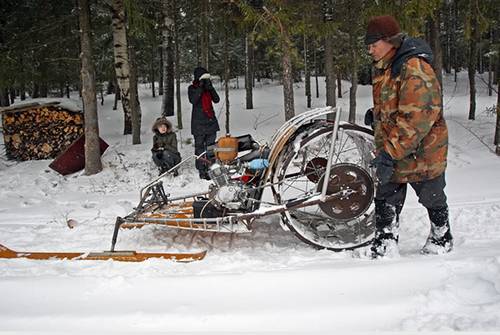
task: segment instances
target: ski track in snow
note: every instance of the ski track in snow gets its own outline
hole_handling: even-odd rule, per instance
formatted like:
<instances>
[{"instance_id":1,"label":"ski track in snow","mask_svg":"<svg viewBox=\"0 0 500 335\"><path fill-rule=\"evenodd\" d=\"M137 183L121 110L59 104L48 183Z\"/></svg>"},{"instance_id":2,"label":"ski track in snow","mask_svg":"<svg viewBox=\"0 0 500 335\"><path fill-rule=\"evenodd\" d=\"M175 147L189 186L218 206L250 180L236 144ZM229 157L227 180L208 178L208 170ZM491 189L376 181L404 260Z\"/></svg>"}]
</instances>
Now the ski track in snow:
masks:
<instances>
[{"instance_id":1,"label":"ski track in snow","mask_svg":"<svg viewBox=\"0 0 500 335\"><path fill-rule=\"evenodd\" d=\"M204 261L183 264L153 259L140 263L52 260L0 260L0 331L71 331L76 323L81 331L265 331L303 332L348 331L500 331L500 159L491 153L484 143L491 143L494 118L479 112L495 102L479 90L477 121L467 121L465 107L467 100L466 73L458 86L448 81L445 90L445 112L450 132L449 168L447 174L450 216L456 249L448 255L426 256L418 254L429 232L427 213L417 202L410 187L401 219L400 257L374 261L367 258L367 248L339 253L313 249L282 228L276 215L257 221L251 233L235 234L192 232L156 226L121 231L117 245L118 250L159 251L209 250ZM109 249L116 216L126 215L138 202L140 189L158 174L150 159L151 137L149 126L158 113L160 101L144 95L141 101L143 109L143 144L132 146L129 138L120 134L120 113L111 110L112 97L108 97L99 114L101 135L110 145L103 157L103 172L89 178L81 172L64 177L47 168L50 161L11 162L0 159L0 242L15 250L50 251L97 251ZM244 90L231 90L234 134L251 133L258 141L267 141L283 122L277 97L281 97L281 87L263 84L255 90L255 99L260 102L253 113L242 108ZM190 162L177 178L164 178L165 190L173 195L187 194L208 187L208 182L199 180ZM364 110L371 105L369 87L359 87L358 119L362 119ZM178 133L183 158L193 151L188 129ZM225 122L220 103L217 110L221 127ZM187 106L184 110L184 124L189 125L189 114ZM303 99L297 101L296 110L305 110ZM68 229L68 219L76 219L76 227ZM338 101L346 111L348 98ZM323 103L315 99L316 108Z\"/></svg>"}]
</instances>

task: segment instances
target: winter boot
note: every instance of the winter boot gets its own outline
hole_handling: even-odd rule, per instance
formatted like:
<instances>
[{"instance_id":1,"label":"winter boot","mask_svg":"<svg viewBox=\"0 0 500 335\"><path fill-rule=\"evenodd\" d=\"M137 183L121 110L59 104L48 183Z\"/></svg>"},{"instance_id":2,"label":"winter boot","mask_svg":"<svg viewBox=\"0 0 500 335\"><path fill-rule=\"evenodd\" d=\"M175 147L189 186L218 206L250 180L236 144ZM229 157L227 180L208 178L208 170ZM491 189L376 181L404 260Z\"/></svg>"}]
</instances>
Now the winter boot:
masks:
<instances>
[{"instance_id":1,"label":"winter boot","mask_svg":"<svg viewBox=\"0 0 500 335\"><path fill-rule=\"evenodd\" d=\"M449 215L448 206L440 208L434 209L428 208L428 212L431 223L430 233L424 246L421 251L422 253L427 254L442 254L450 252L453 248L453 238L451 234L450 226L449 221Z\"/></svg>"},{"instance_id":2,"label":"winter boot","mask_svg":"<svg viewBox=\"0 0 500 335\"><path fill-rule=\"evenodd\" d=\"M210 177L207 171L205 170L199 170L199 178L201 179L210 180Z\"/></svg>"},{"instance_id":3,"label":"winter boot","mask_svg":"<svg viewBox=\"0 0 500 335\"><path fill-rule=\"evenodd\" d=\"M397 256L399 253L397 244L399 237L399 213L401 210L401 206L397 206L386 203L385 201L375 200L375 216L376 230L375 237L372 243L371 249L371 258L378 258L386 256Z\"/></svg>"}]
</instances>

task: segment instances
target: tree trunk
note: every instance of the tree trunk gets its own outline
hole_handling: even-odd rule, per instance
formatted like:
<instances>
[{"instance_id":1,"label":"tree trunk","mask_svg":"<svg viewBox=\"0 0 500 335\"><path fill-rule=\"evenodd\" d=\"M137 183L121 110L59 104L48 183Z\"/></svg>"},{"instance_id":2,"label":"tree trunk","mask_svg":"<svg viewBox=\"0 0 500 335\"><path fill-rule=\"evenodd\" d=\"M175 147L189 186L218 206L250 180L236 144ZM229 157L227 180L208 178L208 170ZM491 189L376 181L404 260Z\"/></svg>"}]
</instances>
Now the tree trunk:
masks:
<instances>
[{"instance_id":1,"label":"tree trunk","mask_svg":"<svg viewBox=\"0 0 500 335\"><path fill-rule=\"evenodd\" d=\"M40 96L40 91L39 84L36 82L33 83L33 88L31 96L33 98L39 98Z\"/></svg>"},{"instance_id":2,"label":"tree trunk","mask_svg":"<svg viewBox=\"0 0 500 335\"><path fill-rule=\"evenodd\" d=\"M114 81L115 83L114 82L115 87L114 100L113 110L117 110L118 101L122 100L121 99L121 93L118 82L115 75Z\"/></svg>"},{"instance_id":3,"label":"tree trunk","mask_svg":"<svg viewBox=\"0 0 500 335\"><path fill-rule=\"evenodd\" d=\"M356 41L356 36L350 35L351 59L351 85L349 93L349 122L354 123L356 122L356 100L358 81L358 57Z\"/></svg>"},{"instance_id":4,"label":"tree trunk","mask_svg":"<svg viewBox=\"0 0 500 335\"><path fill-rule=\"evenodd\" d=\"M341 69L337 69L337 86L338 98L342 98L342 85L341 78L342 78L340 70Z\"/></svg>"},{"instance_id":5,"label":"tree trunk","mask_svg":"<svg viewBox=\"0 0 500 335\"><path fill-rule=\"evenodd\" d=\"M201 66L209 71L209 23L208 19L210 14L209 5L209 0L202 0L201 31L201 35L202 33L201 40Z\"/></svg>"},{"instance_id":6,"label":"tree trunk","mask_svg":"<svg viewBox=\"0 0 500 335\"><path fill-rule=\"evenodd\" d=\"M311 79L310 68L308 62L309 55L308 50L308 44L307 35L308 34L304 33L304 62L305 84L305 93L307 100L307 108L311 108Z\"/></svg>"},{"instance_id":7,"label":"tree trunk","mask_svg":"<svg viewBox=\"0 0 500 335\"><path fill-rule=\"evenodd\" d=\"M10 101L11 104L14 104L16 96L16 92L14 88L12 86L9 91Z\"/></svg>"},{"instance_id":8,"label":"tree trunk","mask_svg":"<svg viewBox=\"0 0 500 335\"><path fill-rule=\"evenodd\" d=\"M433 62L433 67L441 87L442 87L442 80L443 64L442 49L440 41L440 10L437 10L435 14L435 18L430 18L430 33L431 47L434 55Z\"/></svg>"},{"instance_id":9,"label":"tree trunk","mask_svg":"<svg viewBox=\"0 0 500 335\"><path fill-rule=\"evenodd\" d=\"M314 60L315 78L316 94L316 98L319 98L319 85L318 72L317 53L317 41L315 41L314 46L313 56Z\"/></svg>"},{"instance_id":10,"label":"tree trunk","mask_svg":"<svg viewBox=\"0 0 500 335\"><path fill-rule=\"evenodd\" d=\"M284 107L285 109L285 120L287 121L295 116L294 105L293 80L292 64L290 56L292 52L291 49L291 42L289 37L288 32L286 27L282 27L282 37L283 52L282 56L283 78Z\"/></svg>"},{"instance_id":11,"label":"tree trunk","mask_svg":"<svg viewBox=\"0 0 500 335\"><path fill-rule=\"evenodd\" d=\"M0 107L7 107L10 105L9 102L8 93L8 89L6 88L0 88Z\"/></svg>"},{"instance_id":12,"label":"tree trunk","mask_svg":"<svg viewBox=\"0 0 500 335\"><path fill-rule=\"evenodd\" d=\"M500 81L499 79L497 86L497 95L496 116L497 116L495 134L494 143L496 146L496 154L500 156Z\"/></svg>"},{"instance_id":13,"label":"tree trunk","mask_svg":"<svg viewBox=\"0 0 500 335\"><path fill-rule=\"evenodd\" d=\"M227 32L228 20L225 18L224 39L224 48L223 52L224 54L224 73L225 93L226 115L226 119L225 126L226 134L230 134L230 111L229 90L229 80L230 76L229 69L229 62L228 58L229 53L228 46L228 30Z\"/></svg>"},{"instance_id":14,"label":"tree trunk","mask_svg":"<svg viewBox=\"0 0 500 335\"><path fill-rule=\"evenodd\" d=\"M173 38L173 28L174 22L172 4L171 0L163 0L163 17L162 38L164 61L164 93L162 103L162 116L166 117L169 116L174 116L174 77L175 79L174 70L174 61Z\"/></svg>"},{"instance_id":15,"label":"tree trunk","mask_svg":"<svg viewBox=\"0 0 500 335\"><path fill-rule=\"evenodd\" d=\"M21 101L27 100L26 99L26 88L24 80L22 80L20 87L20 97Z\"/></svg>"},{"instance_id":16,"label":"tree trunk","mask_svg":"<svg viewBox=\"0 0 500 335\"><path fill-rule=\"evenodd\" d=\"M493 61L494 57L493 57L492 53L494 46L494 40L493 36L494 32L493 27L490 27L490 51L488 59L488 95L492 97L493 91ZM500 56L500 55L497 55L497 57Z\"/></svg>"},{"instance_id":17,"label":"tree trunk","mask_svg":"<svg viewBox=\"0 0 500 335\"><path fill-rule=\"evenodd\" d=\"M63 98L64 96L64 84L63 82L59 82L59 97ZM101 86L102 88L102 85ZM102 89L101 90L102 92Z\"/></svg>"},{"instance_id":18,"label":"tree trunk","mask_svg":"<svg viewBox=\"0 0 500 335\"><path fill-rule=\"evenodd\" d=\"M469 79L470 93L470 102L469 113L468 120L475 120L476 100L476 90L475 79L477 56L477 45L479 37L479 31L477 19L477 7L478 5L476 0L471 0L471 6L470 17L469 17L471 29L471 34L469 44L468 74Z\"/></svg>"},{"instance_id":19,"label":"tree trunk","mask_svg":"<svg viewBox=\"0 0 500 335\"><path fill-rule=\"evenodd\" d=\"M151 89L152 97L154 98L156 97L155 80L155 65L154 67L155 59L155 52L154 52L156 48L154 45L151 49L150 69L150 77Z\"/></svg>"},{"instance_id":20,"label":"tree trunk","mask_svg":"<svg viewBox=\"0 0 500 335\"><path fill-rule=\"evenodd\" d=\"M99 135L96 94L95 73L92 55L91 31L90 24L90 9L88 0L78 0L79 10L79 15L81 51L81 70L82 92L85 123L84 125L85 141L84 149L85 153L85 175L91 175L96 174L102 170Z\"/></svg>"},{"instance_id":21,"label":"tree trunk","mask_svg":"<svg viewBox=\"0 0 500 335\"><path fill-rule=\"evenodd\" d=\"M253 109L253 75L254 68L253 64L254 62L253 41L253 36L251 33L247 33L245 38L246 60L245 77L246 99L246 109Z\"/></svg>"},{"instance_id":22,"label":"tree trunk","mask_svg":"<svg viewBox=\"0 0 500 335\"><path fill-rule=\"evenodd\" d=\"M163 95L164 85L163 86L164 80L164 67L163 50L163 46L160 46L159 49L159 95L161 96Z\"/></svg>"},{"instance_id":23,"label":"tree trunk","mask_svg":"<svg viewBox=\"0 0 500 335\"><path fill-rule=\"evenodd\" d=\"M455 35L457 29L458 12L457 1L453 1L452 5L451 3L453 13L452 16L452 46L451 51L452 57L452 61L454 72L454 81L456 84L457 80L458 66L457 45Z\"/></svg>"},{"instance_id":24,"label":"tree trunk","mask_svg":"<svg viewBox=\"0 0 500 335\"><path fill-rule=\"evenodd\" d=\"M47 79L46 79L48 75L46 72L46 66L43 66L42 69L42 79L40 87L40 96L43 98L47 98L48 96L48 86Z\"/></svg>"},{"instance_id":25,"label":"tree trunk","mask_svg":"<svg viewBox=\"0 0 500 335\"><path fill-rule=\"evenodd\" d=\"M479 74L483 74L484 72L484 67L482 47L482 43L480 43L480 36L477 41L478 41L478 51L477 55L478 59L478 72Z\"/></svg>"},{"instance_id":26,"label":"tree trunk","mask_svg":"<svg viewBox=\"0 0 500 335\"><path fill-rule=\"evenodd\" d=\"M444 9L443 13L444 17L444 28L446 32L446 46L443 59L443 66L444 70L447 74L451 74L451 62L452 56L451 52L452 34L452 23L451 25L452 17L452 5L449 3L444 5Z\"/></svg>"},{"instance_id":27,"label":"tree trunk","mask_svg":"<svg viewBox=\"0 0 500 335\"><path fill-rule=\"evenodd\" d=\"M123 135L132 134L132 117L130 91L130 69L128 51L128 45L126 28L125 15L123 0L112 0L112 20L113 34L114 56L114 62L116 75L119 86L124 116L124 126Z\"/></svg>"},{"instance_id":28,"label":"tree trunk","mask_svg":"<svg viewBox=\"0 0 500 335\"><path fill-rule=\"evenodd\" d=\"M132 43L130 43L129 50L130 72L130 93L131 111L132 133L132 144L140 144L141 142L140 134L141 124L141 110L138 93L138 89L137 66L136 62L135 49Z\"/></svg>"},{"instance_id":29,"label":"tree trunk","mask_svg":"<svg viewBox=\"0 0 500 335\"><path fill-rule=\"evenodd\" d=\"M179 31L178 27L179 17L178 19L179 10L177 6L177 0L174 0L174 16L173 14L174 20L174 49L175 47L174 66L175 78L176 88L175 93L176 91L177 123L178 129L183 129L182 115L181 82L180 54L179 45L180 41L179 38Z\"/></svg>"},{"instance_id":30,"label":"tree trunk","mask_svg":"<svg viewBox=\"0 0 500 335\"><path fill-rule=\"evenodd\" d=\"M326 105L329 106L336 107L336 83L334 62L333 55L333 37L330 32L325 39L325 59L326 93Z\"/></svg>"}]
</instances>

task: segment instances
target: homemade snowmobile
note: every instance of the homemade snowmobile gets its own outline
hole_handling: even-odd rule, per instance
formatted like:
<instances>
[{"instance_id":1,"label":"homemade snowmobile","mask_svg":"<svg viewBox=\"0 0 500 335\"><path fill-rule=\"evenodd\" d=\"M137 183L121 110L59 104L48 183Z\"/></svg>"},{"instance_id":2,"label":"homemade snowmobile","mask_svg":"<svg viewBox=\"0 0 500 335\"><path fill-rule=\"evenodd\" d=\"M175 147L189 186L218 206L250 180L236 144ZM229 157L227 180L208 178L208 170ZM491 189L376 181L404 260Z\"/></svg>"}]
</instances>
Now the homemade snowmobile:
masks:
<instances>
[{"instance_id":1,"label":"homemade snowmobile","mask_svg":"<svg viewBox=\"0 0 500 335\"><path fill-rule=\"evenodd\" d=\"M27 253L15 252L0 245L0 258L26 257L31 258L112 259L124 261L140 261L148 258L159 257L181 261L201 260L206 252L189 253L147 254L130 251L115 251L120 228L138 228L148 225L162 225L179 229L224 233L241 233L250 232L256 219L273 214L280 214L282 227L293 232L301 240L317 248L339 251L353 249L367 245L373 238L375 229L373 221L375 187L369 163L373 157L373 132L369 129L353 124L340 121L340 109L328 107L312 110L296 116L284 124L274 135L270 146L257 143L250 135L235 137L228 136L221 138L201 155L194 158L204 160L209 166L208 173L211 179L211 184L206 192L173 197L165 190L162 178L193 157L186 158L178 165L160 176L141 189L139 203L130 214L116 219L110 251L90 254L76 253ZM272 190L272 199L264 200L263 195L265 189Z\"/></svg>"},{"instance_id":2,"label":"homemade snowmobile","mask_svg":"<svg viewBox=\"0 0 500 335\"><path fill-rule=\"evenodd\" d=\"M206 153L196 158L209 161L209 173L212 183L206 192L173 197L164 189L162 178L168 171L140 190L140 200L136 208L126 216L117 218L110 251L114 251L120 228L134 228L153 224L182 229L223 233L242 233L251 231L253 222L260 217L280 213L283 228L291 230L303 241L316 247L337 251L357 248L368 244L374 236L373 211L374 184L369 163L373 157L373 134L371 130L354 124L340 122L340 110L329 107L317 109L298 115L284 124L274 135L270 146L258 144L250 135L235 137L227 136L219 139L216 144L209 146ZM266 188L271 189L274 201L265 201L262 196ZM329 121L328 115L335 117L335 121Z\"/></svg>"}]
</instances>

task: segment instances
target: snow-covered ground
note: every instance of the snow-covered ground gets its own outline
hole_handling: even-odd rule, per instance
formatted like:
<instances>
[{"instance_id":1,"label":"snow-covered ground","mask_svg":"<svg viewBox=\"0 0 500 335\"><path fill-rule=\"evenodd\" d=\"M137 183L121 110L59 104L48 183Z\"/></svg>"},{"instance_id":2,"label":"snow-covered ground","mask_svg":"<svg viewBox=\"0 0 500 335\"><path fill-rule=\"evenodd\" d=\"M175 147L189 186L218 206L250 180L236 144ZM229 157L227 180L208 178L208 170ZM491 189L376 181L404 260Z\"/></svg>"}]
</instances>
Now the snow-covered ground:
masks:
<instances>
[{"instance_id":1,"label":"snow-covered ground","mask_svg":"<svg viewBox=\"0 0 500 335\"><path fill-rule=\"evenodd\" d=\"M313 333L391 331L439 331L500 332L500 159L492 152L495 117L484 111L496 102L496 97L489 97L482 81L478 80L477 119L468 121L468 85L466 73L461 73L457 84L445 76L445 114L450 132L449 165L446 176L452 228L455 239L455 251L444 256L425 256L418 254L430 229L426 213L410 190L402 215L400 245L400 257L373 261L354 252L335 253L315 250L280 228L278 215L260 220L249 234L235 235L194 233L153 226L120 232L118 246L120 250L165 251L209 250L203 261L184 264L154 259L139 264L108 261L28 260L0 260L0 332L84 332L89 333L130 332L286 332ZM131 136L122 136L122 111L112 111L113 96L106 97L104 106L99 106L100 134L110 146L102 157L104 168L98 175L86 176L81 172L64 177L49 168L50 160L15 163L0 157L0 243L17 250L58 251L96 251L109 249L115 217L129 213L138 200L140 188L158 174L150 158L152 136L150 125L160 113L161 97L152 98L147 87L143 87L141 100L143 116L141 145L131 145ZM244 89L230 91L231 133L237 135L251 133L256 140L266 142L284 121L282 89L277 83L259 84L254 92L255 110L244 110ZM165 185L173 195L196 192L210 183L199 180L192 165L182 169L179 177L165 179ZM195 151L190 139L190 105L183 85L183 120L185 129L177 133L184 158ZM358 92L358 121L371 104L370 86L361 86ZM303 83L295 86L296 113L306 111ZM224 91L218 86L222 101L216 107L221 126L225 124ZM319 98L313 98L313 107L324 106L324 90ZM79 224L73 229L68 229L67 219L75 219ZM348 94L338 104L348 110Z\"/></svg>"}]
</instances>

